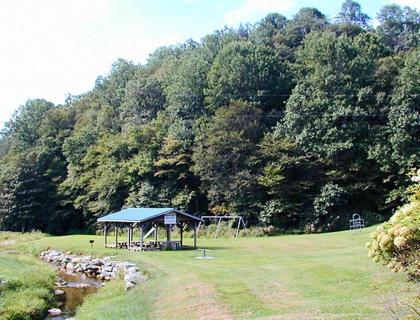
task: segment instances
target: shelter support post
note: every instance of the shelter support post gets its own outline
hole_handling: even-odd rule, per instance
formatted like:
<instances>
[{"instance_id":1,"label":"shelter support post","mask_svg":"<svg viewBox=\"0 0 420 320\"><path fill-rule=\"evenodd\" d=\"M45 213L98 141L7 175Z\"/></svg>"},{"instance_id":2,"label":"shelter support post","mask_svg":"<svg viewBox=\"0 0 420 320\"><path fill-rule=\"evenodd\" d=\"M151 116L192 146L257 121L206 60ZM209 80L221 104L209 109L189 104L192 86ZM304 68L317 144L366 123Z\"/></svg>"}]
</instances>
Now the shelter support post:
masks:
<instances>
[{"instance_id":1,"label":"shelter support post","mask_svg":"<svg viewBox=\"0 0 420 320\"><path fill-rule=\"evenodd\" d=\"M198 224L194 223L194 249L197 249L197 225Z\"/></svg>"},{"instance_id":2,"label":"shelter support post","mask_svg":"<svg viewBox=\"0 0 420 320\"><path fill-rule=\"evenodd\" d=\"M155 224L155 229L154 234L156 243L158 240L158 226L159 225Z\"/></svg>"},{"instance_id":3,"label":"shelter support post","mask_svg":"<svg viewBox=\"0 0 420 320\"><path fill-rule=\"evenodd\" d=\"M131 227L130 224L127 228L128 245L129 248L131 245Z\"/></svg>"},{"instance_id":4,"label":"shelter support post","mask_svg":"<svg viewBox=\"0 0 420 320\"><path fill-rule=\"evenodd\" d=\"M107 244L107 225L105 222L104 229L104 243L106 247Z\"/></svg>"},{"instance_id":5,"label":"shelter support post","mask_svg":"<svg viewBox=\"0 0 420 320\"><path fill-rule=\"evenodd\" d=\"M169 225L166 225L167 236L167 240L168 242L171 241L171 225L167 224Z\"/></svg>"},{"instance_id":6,"label":"shelter support post","mask_svg":"<svg viewBox=\"0 0 420 320\"><path fill-rule=\"evenodd\" d=\"M183 224L182 222L179 226L180 232L180 245L182 249L183 243Z\"/></svg>"},{"instance_id":7,"label":"shelter support post","mask_svg":"<svg viewBox=\"0 0 420 320\"><path fill-rule=\"evenodd\" d=\"M116 223L115 226L115 247L118 248L118 227Z\"/></svg>"},{"instance_id":8,"label":"shelter support post","mask_svg":"<svg viewBox=\"0 0 420 320\"><path fill-rule=\"evenodd\" d=\"M140 228L141 235L140 240L140 244L141 250L143 249L144 237L144 230L143 225L140 225L139 229Z\"/></svg>"}]
</instances>

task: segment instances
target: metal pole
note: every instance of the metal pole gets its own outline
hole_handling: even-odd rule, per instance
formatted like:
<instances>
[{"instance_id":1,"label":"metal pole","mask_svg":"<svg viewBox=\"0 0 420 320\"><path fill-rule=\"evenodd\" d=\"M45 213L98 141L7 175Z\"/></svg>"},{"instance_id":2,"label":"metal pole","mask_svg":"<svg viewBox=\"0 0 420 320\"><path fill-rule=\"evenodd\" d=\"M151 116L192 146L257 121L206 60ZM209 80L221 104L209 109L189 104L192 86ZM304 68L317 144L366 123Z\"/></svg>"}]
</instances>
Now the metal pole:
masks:
<instances>
[{"instance_id":1,"label":"metal pole","mask_svg":"<svg viewBox=\"0 0 420 320\"><path fill-rule=\"evenodd\" d=\"M107 225L105 222L104 229L104 243L106 247L107 244Z\"/></svg>"},{"instance_id":2,"label":"metal pole","mask_svg":"<svg viewBox=\"0 0 420 320\"><path fill-rule=\"evenodd\" d=\"M214 238L215 239L217 238L220 228L222 218L220 216L218 223L216 231Z\"/></svg>"},{"instance_id":3,"label":"metal pole","mask_svg":"<svg viewBox=\"0 0 420 320\"><path fill-rule=\"evenodd\" d=\"M241 218L238 218L238 224L236 232L235 238L238 238L240 225L241 223Z\"/></svg>"}]
</instances>

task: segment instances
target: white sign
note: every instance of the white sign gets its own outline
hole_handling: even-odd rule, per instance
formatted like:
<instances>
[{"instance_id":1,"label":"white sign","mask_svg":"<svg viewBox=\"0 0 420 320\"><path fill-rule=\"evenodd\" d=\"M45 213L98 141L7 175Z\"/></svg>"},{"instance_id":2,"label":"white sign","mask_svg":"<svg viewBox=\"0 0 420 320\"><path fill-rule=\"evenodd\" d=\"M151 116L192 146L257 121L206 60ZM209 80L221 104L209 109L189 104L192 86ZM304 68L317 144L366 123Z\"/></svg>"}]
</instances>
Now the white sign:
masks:
<instances>
[{"instance_id":1,"label":"white sign","mask_svg":"<svg viewBox=\"0 0 420 320\"><path fill-rule=\"evenodd\" d=\"M176 214L174 213L168 213L170 214L165 214L164 219L164 224L176 224Z\"/></svg>"}]
</instances>

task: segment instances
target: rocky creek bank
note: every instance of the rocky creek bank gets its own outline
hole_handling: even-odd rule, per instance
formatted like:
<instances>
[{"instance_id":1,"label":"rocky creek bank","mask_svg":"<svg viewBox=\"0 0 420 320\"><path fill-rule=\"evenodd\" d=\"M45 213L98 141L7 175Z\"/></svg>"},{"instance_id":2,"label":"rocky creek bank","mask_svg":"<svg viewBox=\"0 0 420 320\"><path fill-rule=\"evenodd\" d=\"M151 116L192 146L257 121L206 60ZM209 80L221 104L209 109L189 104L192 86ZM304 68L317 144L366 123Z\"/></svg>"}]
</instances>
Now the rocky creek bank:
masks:
<instances>
[{"instance_id":1,"label":"rocky creek bank","mask_svg":"<svg viewBox=\"0 0 420 320\"><path fill-rule=\"evenodd\" d=\"M123 275L126 290L130 289L139 284L143 283L147 280L136 264L126 261L113 261L111 257L97 258L90 256L79 256L75 255L70 252L63 252L55 250L50 250L44 251L40 254L41 259L45 261L61 267L69 272L74 272L86 274L89 277L95 277L100 280L108 281L117 278L120 274Z\"/></svg>"},{"instance_id":2,"label":"rocky creek bank","mask_svg":"<svg viewBox=\"0 0 420 320\"><path fill-rule=\"evenodd\" d=\"M42 251L40 255L42 260L49 263L58 268L56 287L54 292L61 302L61 309L56 308L50 309L48 319L60 320L65 319L70 319L77 307L82 303L85 296L96 291L95 287L101 286L101 282L115 279L121 275L123 277L126 291L146 281L146 279L136 264L126 261L114 261L111 257L97 258L90 256L80 256L72 254L72 252L63 252L55 250Z\"/></svg>"}]
</instances>

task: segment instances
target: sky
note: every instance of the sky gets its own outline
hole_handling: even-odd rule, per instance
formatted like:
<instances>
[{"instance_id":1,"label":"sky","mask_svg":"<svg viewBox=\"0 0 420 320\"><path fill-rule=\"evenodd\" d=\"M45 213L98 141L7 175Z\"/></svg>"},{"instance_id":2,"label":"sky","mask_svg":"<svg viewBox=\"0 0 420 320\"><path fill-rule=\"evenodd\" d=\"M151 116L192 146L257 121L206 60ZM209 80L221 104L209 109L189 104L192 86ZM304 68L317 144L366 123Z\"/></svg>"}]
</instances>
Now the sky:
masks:
<instances>
[{"instance_id":1,"label":"sky","mask_svg":"<svg viewBox=\"0 0 420 320\"><path fill-rule=\"evenodd\" d=\"M0 1L0 128L9 120L14 110L31 98L43 98L57 104L63 103L68 94L80 94L91 89L98 75L106 75L114 61L121 57L139 63L145 63L149 54L160 46L176 44L190 38L198 40L205 35L225 26L237 27L240 23L255 23L270 12L278 12L290 18L301 8L308 6L315 7L331 18L335 17L340 9L343 0L196 0L5 0ZM359 0L363 11L373 18L382 6L391 3L406 5L420 9L420 0Z\"/></svg>"}]
</instances>

